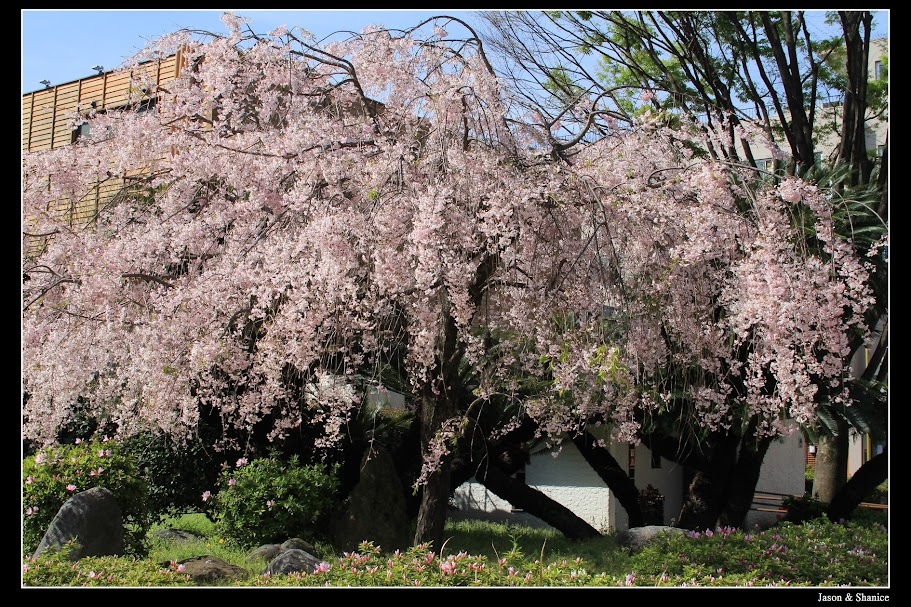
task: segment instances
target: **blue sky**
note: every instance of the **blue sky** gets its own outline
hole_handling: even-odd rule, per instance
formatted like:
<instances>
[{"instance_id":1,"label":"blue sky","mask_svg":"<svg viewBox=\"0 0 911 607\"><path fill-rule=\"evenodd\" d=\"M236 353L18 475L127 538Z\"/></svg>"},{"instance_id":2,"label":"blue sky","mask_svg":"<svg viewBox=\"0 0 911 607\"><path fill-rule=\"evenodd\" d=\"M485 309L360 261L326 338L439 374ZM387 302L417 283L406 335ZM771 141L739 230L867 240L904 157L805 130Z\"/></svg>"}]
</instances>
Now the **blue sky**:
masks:
<instances>
[{"instance_id":1,"label":"blue sky","mask_svg":"<svg viewBox=\"0 0 911 607\"><path fill-rule=\"evenodd\" d=\"M93 75L93 66L100 65L107 71L115 68L144 47L147 41L184 27L225 34L227 30L219 19L225 9L159 10L77 10L23 9L21 13L21 93L25 93L43 88L41 80L48 80L54 85ZM427 17L443 14L455 16L475 25L478 21L473 12L464 9L402 10L254 10L234 9L235 14L251 19L253 29L258 32L267 32L280 25L303 27L318 38L340 30L358 31L371 24L395 28L411 27Z\"/></svg>"},{"instance_id":2,"label":"blue sky","mask_svg":"<svg viewBox=\"0 0 911 607\"><path fill-rule=\"evenodd\" d=\"M21 9L21 90L22 94L42 88L41 80L48 80L54 85L93 75L93 66L100 65L106 70L114 69L145 46L148 40L184 27L222 33L228 32L219 19L225 9L151 10L78 9L69 10L47 9ZM234 9L235 14L251 19L253 29L258 32L267 32L280 25L303 27L319 38L341 30L358 31L371 24L395 28L411 27L429 16L445 14L458 17L476 27L481 23L474 10L459 9L403 10L398 9L376 10L342 9L334 10L256 10ZM889 11L878 11L875 37L889 35Z\"/></svg>"}]
</instances>

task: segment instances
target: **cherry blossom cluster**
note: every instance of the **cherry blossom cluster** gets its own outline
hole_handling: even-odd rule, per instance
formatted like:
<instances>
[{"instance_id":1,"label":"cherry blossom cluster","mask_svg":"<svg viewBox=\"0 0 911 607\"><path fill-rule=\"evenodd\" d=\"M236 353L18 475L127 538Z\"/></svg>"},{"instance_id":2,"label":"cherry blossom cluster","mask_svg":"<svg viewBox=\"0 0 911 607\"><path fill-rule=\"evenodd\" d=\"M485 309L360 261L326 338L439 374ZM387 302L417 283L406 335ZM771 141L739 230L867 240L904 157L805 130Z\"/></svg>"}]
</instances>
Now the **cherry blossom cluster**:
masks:
<instances>
[{"instance_id":1,"label":"cherry blossom cluster","mask_svg":"<svg viewBox=\"0 0 911 607\"><path fill-rule=\"evenodd\" d=\"M202 42L183 32L164 37L141 56L165 55L179 46L187 62L180 77L161 89L155 112L110 112L89 117L94 135L61 149L26 155L23 164L23 238L52 234L41 254L23 259L23 433L32 440L50 442L79 399L94 413L112 418L124 434L151 425L188 437L206 406L228 423L247 429L271 415L275 438L307 422L325 429L325 447L335 443L363 398L354 388L356 378L373 378L399 352L413 394L444 399L457 392L443 372L456 361L475 366L478 395L503 393L522 376L538 377L550 387L522 404L521 414L533 416L549 437L576 430L592 419L610 424L617 437L633 443L643 418L683 405L692 421L710 430L726 430L745 415L758 416L761 434L788 432L787 418L810 423L821 397L845 398L847 332L871 303L866 266L833 234L824 191L796 179L775 186L693 150L704 134L650 123L541 154L541 143L555 140L542 126L509 116L509 102L473 37L455 38L454 22L401 36L376 27L321 48L295 28L254 37L240 18L228 17L231 34ZM128 184L87 226L73 225L61 211L61 201L78 201L95 185L113 178ZM445 415L425 456L427 475L462 425ZM791 220L798 204L812 215L824 252L808 252ZM484 336L495 333L501 357L486 357Z\"/></svg>"}]
</instances>

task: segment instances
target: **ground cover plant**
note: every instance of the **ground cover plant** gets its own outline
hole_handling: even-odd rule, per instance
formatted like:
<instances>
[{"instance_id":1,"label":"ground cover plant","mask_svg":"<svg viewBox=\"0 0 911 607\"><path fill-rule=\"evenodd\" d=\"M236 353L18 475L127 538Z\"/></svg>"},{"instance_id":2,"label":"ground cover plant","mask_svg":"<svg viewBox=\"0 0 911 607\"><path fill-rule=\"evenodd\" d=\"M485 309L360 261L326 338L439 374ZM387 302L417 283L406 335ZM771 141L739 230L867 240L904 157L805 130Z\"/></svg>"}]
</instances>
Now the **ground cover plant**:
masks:
<instances>
[{"instance_id":1,"label":"ground cover plant","mask_svg":"<svg viewBox=\"0 0 911 607\"><path fill-rule=\"evenodd\" d=\"M424 544L390 554L367 541L355 551L337 554L325 543L315 546L323 560L316 573L261 576L265 562L250 558L248 551L229 539L217 537L217 526L199 513L171 519L152 528L149 558L121 557L91 557L72 563L61 552L23 561L22 582L24 586L192 586L212 584L197 584L182 571L179 561L206 553L249 570L250 574L242 579L220 582L220 586L268 587L307 586L365 587L407 586L412 587L480 586L617 587L742 587L746 586L807 587L883 587L889 584L888 529L882 522L836 523L820 518L798 524L785 522L767 529L741 530L723 528L662 537L635 554L618 545L613 534L587 541L570 541L551 529L499 524L483 521L450 521L445 528L447 538L439 552ZM192 532L198 539L176 541L157 538L154 532L165 526Z\"/></svg>"},{"instance_id":2,"label":"ground cover plant","mask_svg":"<svg viewBox=\"0 0 911 607\"><path fill-rule=\"evenodd\" d=\"M576 436L604 450L610 442L658 445L663 455L693 453L676 462L698 475L677 523L690 529L742 524L766 450L779 436L816 425L819 410L831 405L855 411L848 361L887 307L872 278L884 271L887 224L881 216L862 246L844 232L842 183L784 169L769 175L726 138L811 162L813 151L782 149L769 140L770 131L720 112L709 123L676 119L650 82L634 87L644 109L629 116L609 95L561 89L558 107L534 102L499 78L473 26L453 17L435 17L402 32L375 27L321 43L293 24L258 34L245 18L227 13L225 35L181 30L152 42L131 60L129 92L122 107L72 107L72 127L91 127L68 145L22 155L22 438L39 448L53 443L71 424L76 402L82 416L115 426L119 438L159 430L177 441L195 438L201 426L216 425L218 454L268 442L308 440L315 458L344 447L366 388L383 388L397 374L419 434L410 449L418 498L414 545L429 543L442 555L449 492L460 446L526 429L551 445ZM179 54L184 68L164 85L139 65ZM632 516L637 511L635 486L625 474L607 480ZM512 474L491 456L486 481ZM118 193L102 201L85 195L103 184Z\"/></svg>"}]
</instances>

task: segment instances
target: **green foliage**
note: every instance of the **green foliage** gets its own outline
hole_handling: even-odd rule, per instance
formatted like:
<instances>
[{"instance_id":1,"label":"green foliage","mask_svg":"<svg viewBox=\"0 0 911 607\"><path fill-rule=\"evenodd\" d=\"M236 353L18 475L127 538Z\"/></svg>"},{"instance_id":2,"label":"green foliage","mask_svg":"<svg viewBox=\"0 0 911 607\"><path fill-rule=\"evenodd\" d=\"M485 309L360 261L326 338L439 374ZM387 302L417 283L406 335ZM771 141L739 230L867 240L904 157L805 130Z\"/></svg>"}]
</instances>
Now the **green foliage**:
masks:
<instances>
[{"instance_id":1,"label":"green foliage","mask_svg":"<svg viewBox=\"0 0 911 607\"><path fill-rule=\"evenodd\" d=\"M805 495L811 495L812 493L813 484L815 479L815 467L808 465L805 468Z\"/></svg>"},{"instance_id":2,"label":"green foliage","mask_svg":"<svg viewBox=\"0 0 911 607\"><path fill-rule=\"evenodd\" d=\"M218 492L212 499L212 510L218 533L244 547L283 541L290 537L298 537L310 541L320 539L324 534L323 524L336 501L336 494L339 485L335 470L319 464L300 465L297 456L292 456L286 464L275 457L257 459L248 463L241 458L236 468L226 467L222 470Z\"/></svg>"},{"instance_id":3,"label":"green foliage","mask_svg":"<svg viewBox=\"0 0 911 607\"><path fill-rule=\"evenodd\" d=\"M218 468L212 457L199 442L178 443L164 433L150 431L137 434L122 441L123 453L134 462L139 472L146 480L149 487L149 511L159 516L192 510L198 508L200 496L204 490L217 482Z\"/></svg>"},{"instance_id":4,"label":"green foliage","mask_svg":"<svg viewBox=\"0 0 911 607\"><path fill-rule=\"evenodd\" d=\"M888 482L884 482L877 486L873 493L870 495L869 500L873 502L888 503L888 494L889 496Z\"/></svg>"},{"instance_id":5,"label":"green foliage","mask_svg":"<svg viewBox=\"0 0 911 607\"><path fill-rule=\"evenodd\" d=\"M783 505L789 511L785 516L785 520L794 523L799 523L807 521L811 521L825 516L826 508L826 504L822 503L818 498L810 496L784 498Z\"/></svg>"},{"instance_id":6,"label":"green foliage","mask_svg":"<svg viewBox=\"0 0 911 607\"><path fill-rule=\"evenodd\" d=\"M705 586L762 586L770 584L795 586L884 585L888 583L888 537L883 528L852 524L840 525L822 518L800 524L787 523L762 531L745 531L730 529L718 529L713 532L666 535L649 544L633 557L629 565L636 574L635 585L655 585L678 586L683 584Z\"/></svg>"},{"instance_id":7,"label":"green foliage","mask_svg":"<svg viewBox=\"0 0 911 607\"><path fill-rule=\"evenodd\" d=\"M567 103L571 103L581 96L585 93L584 89L575 84L574 80L569 76L563 68L552 68L547 75L547 80L542 85L556 97Z\"/></svg>"},{"instance_id":8,"label":"green foliage","mask_svg":"<svg viewBox=\"0 0 911 607\"><path fill-rule=\"evenodd\" d=\"M879 510L873 509L863 506L859 506L852 511L849 517L852 524L868 527L875 526L881 526L888 529L888 512L885 510Z\"/></svg>"},{"instance_id":9,"label":"green foliage","mask_svg":"<svg viewBox=\"0 0 911 607\"><path fill-rule=\"evenodd\" d=\"M258 574L264 563L251 560L246 551L216 535L216 525L198 513L168 520L168 526L201 534L198 540L172 541L152 538L153 553L144 561L126 557L85 558L74 564L65 559L66 550L23 563L24 586L191 586L203 584L181 574L177 562L206 553L250 571L245 578L219 583L226 586L261 587L335 586L340 587L391 586L514 586L518 587L621 586L667 587L808 586L882 586L888 583L888 535L885 527L877 524L837 524L822 518L800 524L784 523L766 530L746 531L731 529L663 535L636 553L620 547L612 535L583 541L571 541L552 529L498 524L485 521L450 521L446 528L448 538L438 553L421 546L389 553L367 541L352 552L335 556L328 544L316 544L323 563L316 573L265 576Z\"/></svg>"},{"instance_id":10,"label":"green foliage","mask_svg":"<svg viewBox=\"0 0 911 607\"><path fill-rule=\"evenodd\" d=\"M65 547L61 551L44 553L36 560L27 559L22 568L22 585L28 587L152 587L185 586L189 581L186 575L179 572L176 567L163 567L151 561L122 557L86 557L74 562L67 559L69 548Z\"/></svg>"},{"instance_id":11,"label":"green foliage","mask_svg":"<svg viewBox=\"0 0 911 607\"><path fill-rule=\"evenodd\" d=\"M266 563L261 559L253 559L249 557L250 551L220 536L217 531L216 524L202 513L186 513L176 517L165 517L162 522L157 524L150 530L149 549L149 560L158 563L179 563L204 554L217 558L250 571L262 571ZM161 536L158 532L166 528L191 533L190 537L176 540L167 536Z\"/></svg>"},{"instance_id":12,"label":"green foliage","mask_svg":"<svg viewBox=\"0 0 911 607\"><path fill-rule=\"evenodd\" d=\"M127 554L141 556L145 554L145 536L152 523L152 515L148 507L148 486L136 469L131 459L123 454L119 444L114 441L91 440L72 445L61 445L40 450L34 455L24 458L22 464L23 552L30 554L37 548L45 532L60 508L69 497L93 487L103 487L111 491L116 498L123 518Z\"/></svg>"}]
</instances>

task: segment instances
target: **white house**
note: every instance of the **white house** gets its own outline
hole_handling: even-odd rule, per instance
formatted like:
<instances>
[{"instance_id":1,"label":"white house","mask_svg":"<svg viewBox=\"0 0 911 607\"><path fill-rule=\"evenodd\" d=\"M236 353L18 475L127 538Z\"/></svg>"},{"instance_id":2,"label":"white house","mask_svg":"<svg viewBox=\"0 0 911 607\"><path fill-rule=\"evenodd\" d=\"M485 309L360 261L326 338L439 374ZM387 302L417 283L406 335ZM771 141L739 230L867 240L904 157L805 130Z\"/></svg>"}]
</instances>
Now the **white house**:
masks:
<instances>
[{"instance_id":1,"label":"white house","mask_svg":"<svg viewBox=\"0 0 911 607\"><path fill-rule=\"evenodd\" d=\"M567 442L556 456L544 446L533 451L524 470L524 481L566 507L601 532L625 530L629 525L627 514L616 498L571 442ZM642 444L637 446L615 443L610 447L611 455L631 474L639 491L651 486L664 496L664 524L673 525L678 517L683 503L684 487L682 466L663 457L653 458L650 450ZM798 431L773 443L765 456L756 492L799 496L805 493L805 444L802 434ZM456 490L452 503L457 509L455 516L484 518L534 525L545 525L543 521L516 509L475 481L468 481ZM751 510L745 522L745 527L766 526L775 523L778 515L774 512Z\"/></svg>"}]
</instances>

